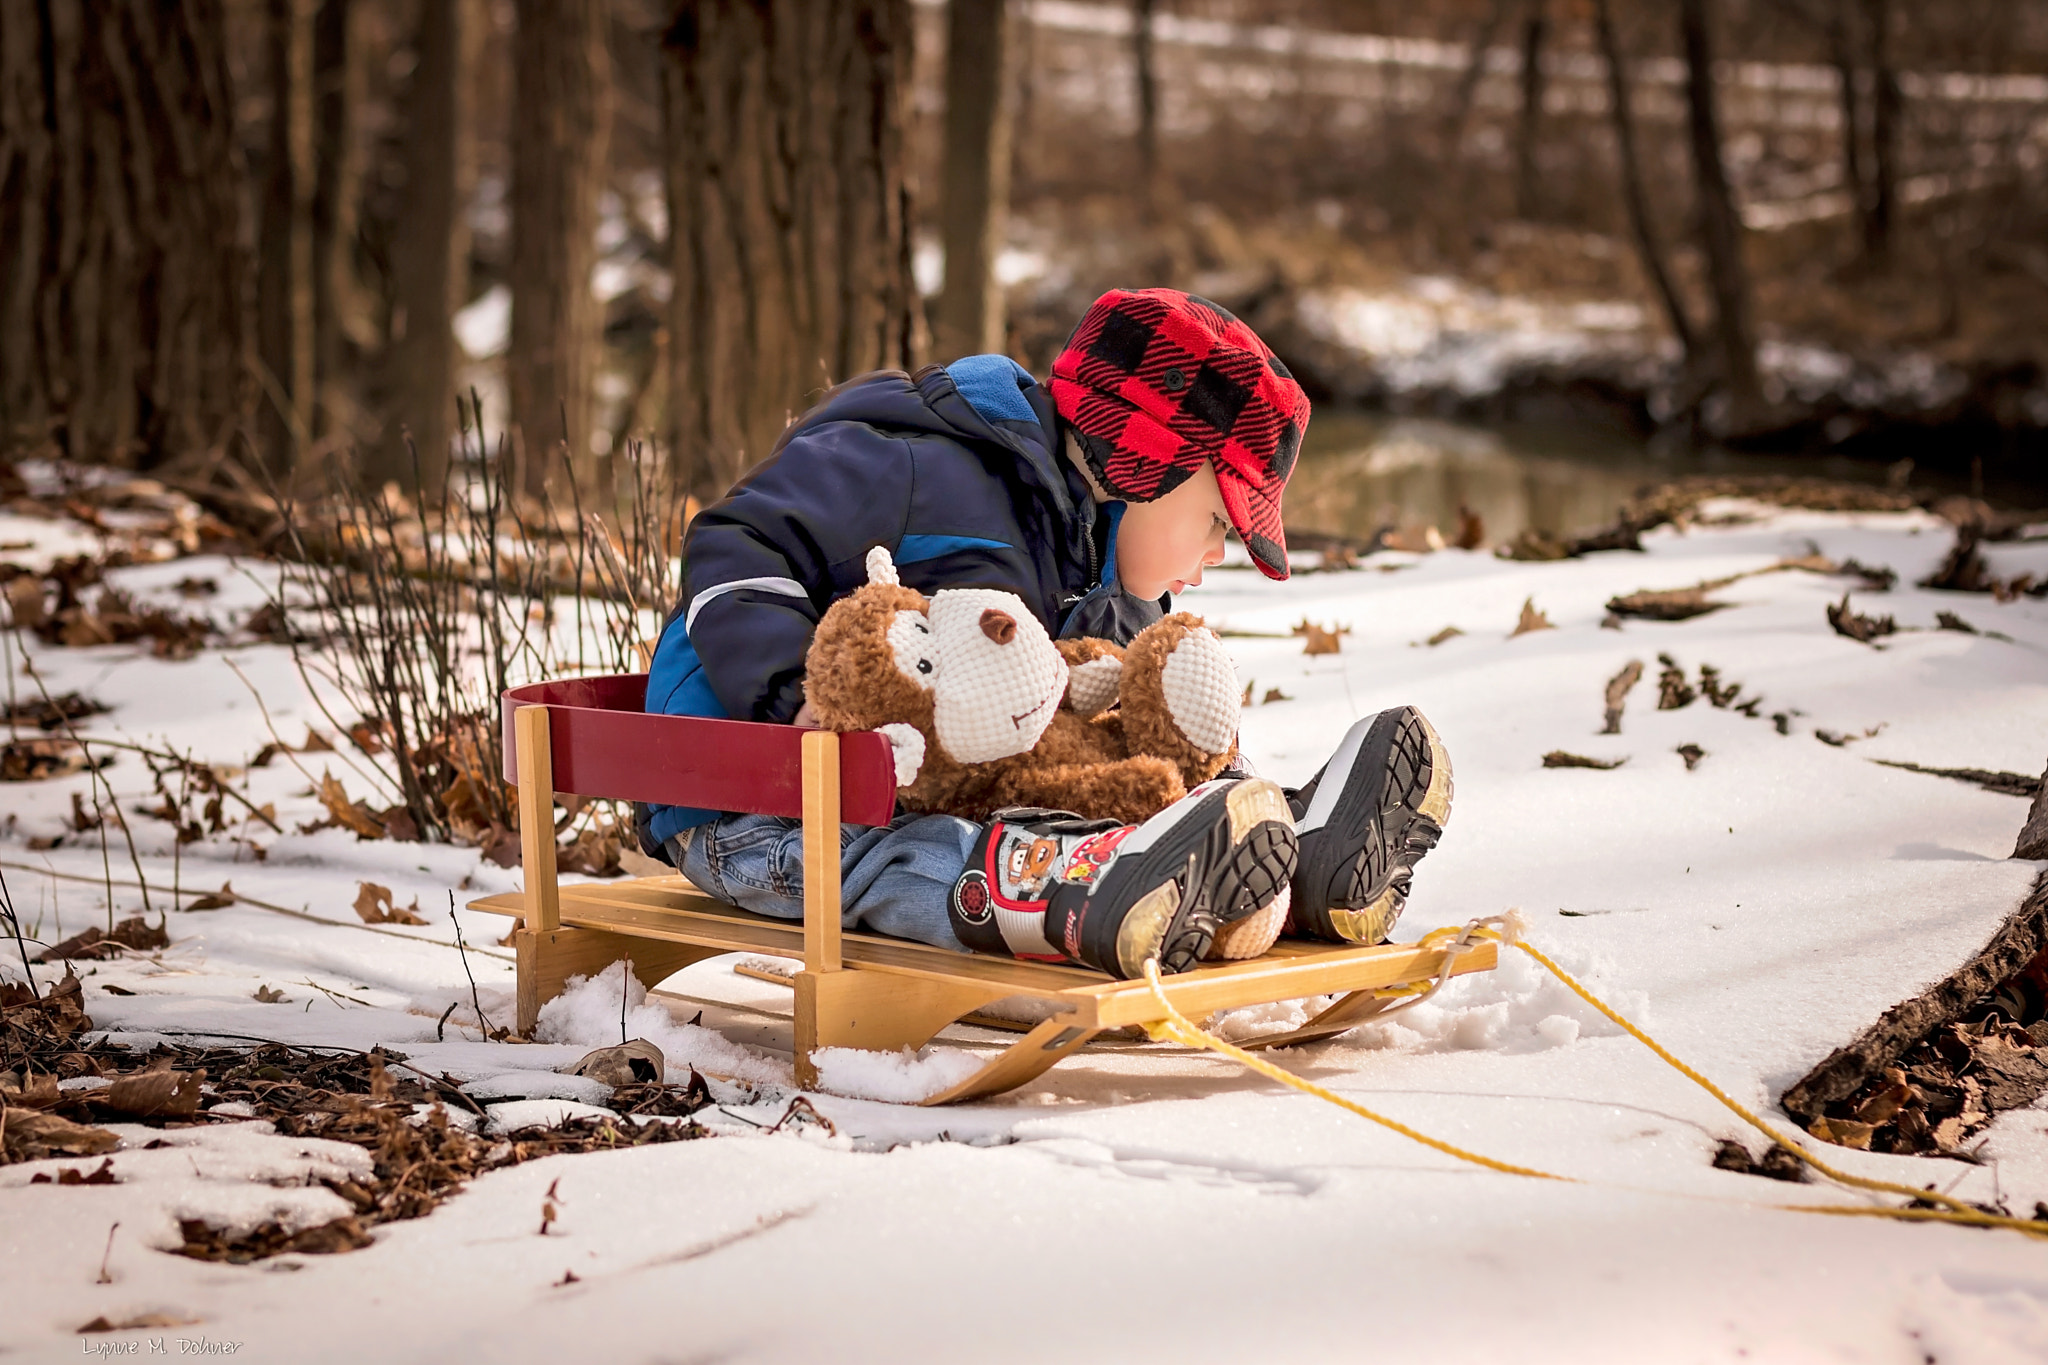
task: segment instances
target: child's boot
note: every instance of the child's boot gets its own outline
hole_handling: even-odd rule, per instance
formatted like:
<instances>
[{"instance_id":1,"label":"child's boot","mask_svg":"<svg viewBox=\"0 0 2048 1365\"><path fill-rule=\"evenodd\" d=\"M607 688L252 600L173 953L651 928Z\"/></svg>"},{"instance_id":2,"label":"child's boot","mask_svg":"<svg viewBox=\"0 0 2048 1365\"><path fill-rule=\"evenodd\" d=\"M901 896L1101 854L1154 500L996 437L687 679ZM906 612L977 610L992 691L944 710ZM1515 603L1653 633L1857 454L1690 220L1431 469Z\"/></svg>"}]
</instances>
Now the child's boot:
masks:
<instances>
[{"instance_id":1,"label":"child's boot","mask_svg":"<svg viewBox=\"0 0 2048 1365\"><path fill-rule=\"evenodd\" d=\"M1081 820L1063 812L1025 808L996 813L950 896L951 923L962 942L979 951L1043 961L1074 961L1124 979L1141 976L1147 959L1157 958L1164 973L1183 971L1198 964L1220 931L1274 904L1294 873L1296 845L1285 795L1271 782L1254 779L1209 782L1140 826Z\"/></svg>"},{"instance_id":2,"label":"child's boot","mask_svg":"<svg viewBox=\"0 0 2048 1365\"><path fill-rule=\"evenodd\" d=\"M1401 913L1416 863L1437 843L1448 816L1453 790L1449 758L1434 729L1416 708L1402 706L1359 721L1347 732L1331 760L1291 800L1299 841L1299 861L1293 882L1289 929L1305 937L1367 945L1384 942Z\"/></svg>"}]
</instances>

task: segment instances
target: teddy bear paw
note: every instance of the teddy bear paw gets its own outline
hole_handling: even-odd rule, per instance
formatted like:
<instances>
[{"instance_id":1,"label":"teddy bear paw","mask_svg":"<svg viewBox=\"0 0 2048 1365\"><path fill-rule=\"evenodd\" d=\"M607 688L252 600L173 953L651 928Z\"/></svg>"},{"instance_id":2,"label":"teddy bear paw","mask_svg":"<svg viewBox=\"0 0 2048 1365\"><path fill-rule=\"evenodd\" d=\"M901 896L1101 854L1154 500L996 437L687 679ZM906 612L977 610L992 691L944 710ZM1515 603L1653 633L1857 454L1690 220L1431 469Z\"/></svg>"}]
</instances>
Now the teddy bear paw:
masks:
<instances>
[{"instance_id":1,"label":"teddy bear paw","mask_svg":"<svg viewBox=\"0 0 2048 1365\"><path fill-rule=\"evenodd\" d=\"M926 754L926 744L923 734L914 727L903 723L892 723L879 726L879 732L887 738L891 747L898 787L908 787L916 781Z\"/></svg>"},{"instance_id":2,"label":"teddy bear paw","mask_svg":"<svg viewBox=\"0 0 2048 1365\"><path fill-rule=\"evenodd\" d=\"M1117 700L1123 664L1121 658L1105 655L1070 668L1067 701L1072 710L1084 718L1095 716Z\"/></svg>"},{"instance_id":3,"label":"teddy bear paw","mask_svg":"<svg viewBox=\"0 0 2048 1365\"><path fill-rule=\"evenodd\" d=\"M1219 639L1208 629L1200 628L1189 631L1173 648L1164 665L1160 681L1169 712L1179 732L1200 751L1213 755L1227 753L1235 739L1241 708L1241 698L1234 663Z\"/></svg>"}]
</instances>

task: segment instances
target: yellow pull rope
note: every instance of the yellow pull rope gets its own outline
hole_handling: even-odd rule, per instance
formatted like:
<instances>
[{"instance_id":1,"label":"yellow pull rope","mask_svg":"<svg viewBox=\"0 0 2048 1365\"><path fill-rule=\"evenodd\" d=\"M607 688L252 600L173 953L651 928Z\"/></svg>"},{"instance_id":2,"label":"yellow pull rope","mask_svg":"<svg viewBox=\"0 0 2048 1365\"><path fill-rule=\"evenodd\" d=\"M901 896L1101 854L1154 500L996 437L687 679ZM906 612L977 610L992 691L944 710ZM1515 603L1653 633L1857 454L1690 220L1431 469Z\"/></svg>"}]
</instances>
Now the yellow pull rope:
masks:
<instances>
[{"instance_id":1,"label":"yellow pull rope","mask_svg":"<svg viewBox=\"0 0 2048 1365\"><path fill-rule=\"evenodd\" d=\"M1760 1132L1827 1177L1845 1185L1942 1204L1956 1212L1985 1216L1966 1202L1938 1192L1852 1175L1820 1159L1723 1091L1710 1080L1682 1061L1598 998L1549 957L1526 942L1517 940L1513 944L1541 964L1577 995Z\"/></svg>"},{"instance_id":2,"label":"yellow pull rope","mask_svg":"<svg viewBox=\"0 0 2048 1365\"><path fill-rule=\"evenodd\" d=\"M1192 1023L1173 1006L1162 988L1156 959L1148 959L1145 965L1146 979L1167 1017L1164 1021L1144 1026L1154 1041L1173 1041L1214 1051L1282 1084L1324 1100L1452 1157L1503 1173L1578 1184L1569 1177L1498 1161L1428 1136L1393 1119L1366 1108L1323 1087L1284 1070L1205 1031Z\"/></svg>"},{"instance_id":3,"label":"yellow pull rope","mask_svg":"<svg viewBox=\"0 0 2048 1365\"><path fill-rule=\"evenodd\" d=\"M1594 995L1554 961L1512 932L1504 934L1480 920L1459 929L1447 927L1432 931L1419 942L1427 946L1444 945L1452 957L1475 940L1484 939L1521 948L1591 1006L1762 1133L1825 1176L1846 1186L1900 1195L1947 1206L1937 1209L1878 1206L1776 1205L1787 1210L1834 1216L1860 1216L2002 1228L2048 1239L2048 1223L1986 1213L1946 1194L1848 1174L1817 1158L1719 1088ZM1145 963L1145 979L1166 1018L1144 1026L1152 1038L1211 1050L1273 1080L1337 1106L1454 1158L1507 1174L1577 1183L1573 1178L1498 1161L1430 1137L1281 1068L1198 1027L1178 1011L1164 991L1156 959ZM1450 976L1448 959L1437 986ZM1421 988L1410 987L1400 993L1410 994Z\"/></svg>"}]
</instances>

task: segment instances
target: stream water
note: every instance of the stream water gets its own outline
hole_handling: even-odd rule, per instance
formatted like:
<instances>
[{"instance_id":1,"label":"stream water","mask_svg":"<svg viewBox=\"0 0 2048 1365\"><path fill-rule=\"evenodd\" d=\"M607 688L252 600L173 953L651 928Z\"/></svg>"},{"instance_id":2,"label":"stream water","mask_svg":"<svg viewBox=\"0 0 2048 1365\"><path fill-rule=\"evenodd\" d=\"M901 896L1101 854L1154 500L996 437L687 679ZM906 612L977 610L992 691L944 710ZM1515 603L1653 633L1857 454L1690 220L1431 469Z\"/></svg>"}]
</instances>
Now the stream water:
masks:
<instances>
[{"instance_id":1,"label":"stream water","mask_svg":"<svg viewBox=\"0 0 2048 1365\"><path fill-rule=\"evenodd\" d=\"M1553 534L1585 533L1610 524L1620 503L1647 485L1693 474L1783 474L1884 486L1889 472L1885 464L1839 456L1737 454L1723 451L1665 451L1608 431L1481 426L1430 419L1394 418L1326 408L1315 415L1285 497L1289 527L1367 539L1383 527L1437 526L1448 537L1456 536L1461 506L1482 517L1487 544L1500 544L1529 527ZM2048 489L2001 485L1976 491L1997 506L2048 506ZM1911 484L1951 492L1972 492L1968 475L1915 469Z\"/></svg>"}]
</instances>

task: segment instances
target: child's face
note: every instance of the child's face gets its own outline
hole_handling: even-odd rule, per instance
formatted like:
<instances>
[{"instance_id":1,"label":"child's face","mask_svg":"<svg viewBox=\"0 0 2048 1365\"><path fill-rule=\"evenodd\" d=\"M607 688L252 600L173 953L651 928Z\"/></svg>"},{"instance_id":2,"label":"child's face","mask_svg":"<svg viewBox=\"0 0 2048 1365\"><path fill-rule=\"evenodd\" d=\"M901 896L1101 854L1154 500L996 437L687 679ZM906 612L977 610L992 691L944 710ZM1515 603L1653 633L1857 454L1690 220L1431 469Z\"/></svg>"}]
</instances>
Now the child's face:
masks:
<instances>
[{"instance_id":1,"label":"child's face","mask_svg":"<svg viewBox=\"0 0 2048 1365\"><path fill-rule=\"evenodd\" d=\"M1206 460L1200 469L1172 491L1152 501L1128 503L1119 528L1117 547L1118 574L1125 592L1149 601L1169 592L1176 594L1202 582L1203 569L1222 562L1229 524L1213 467Z\"/></svg>"}]
</instances>

